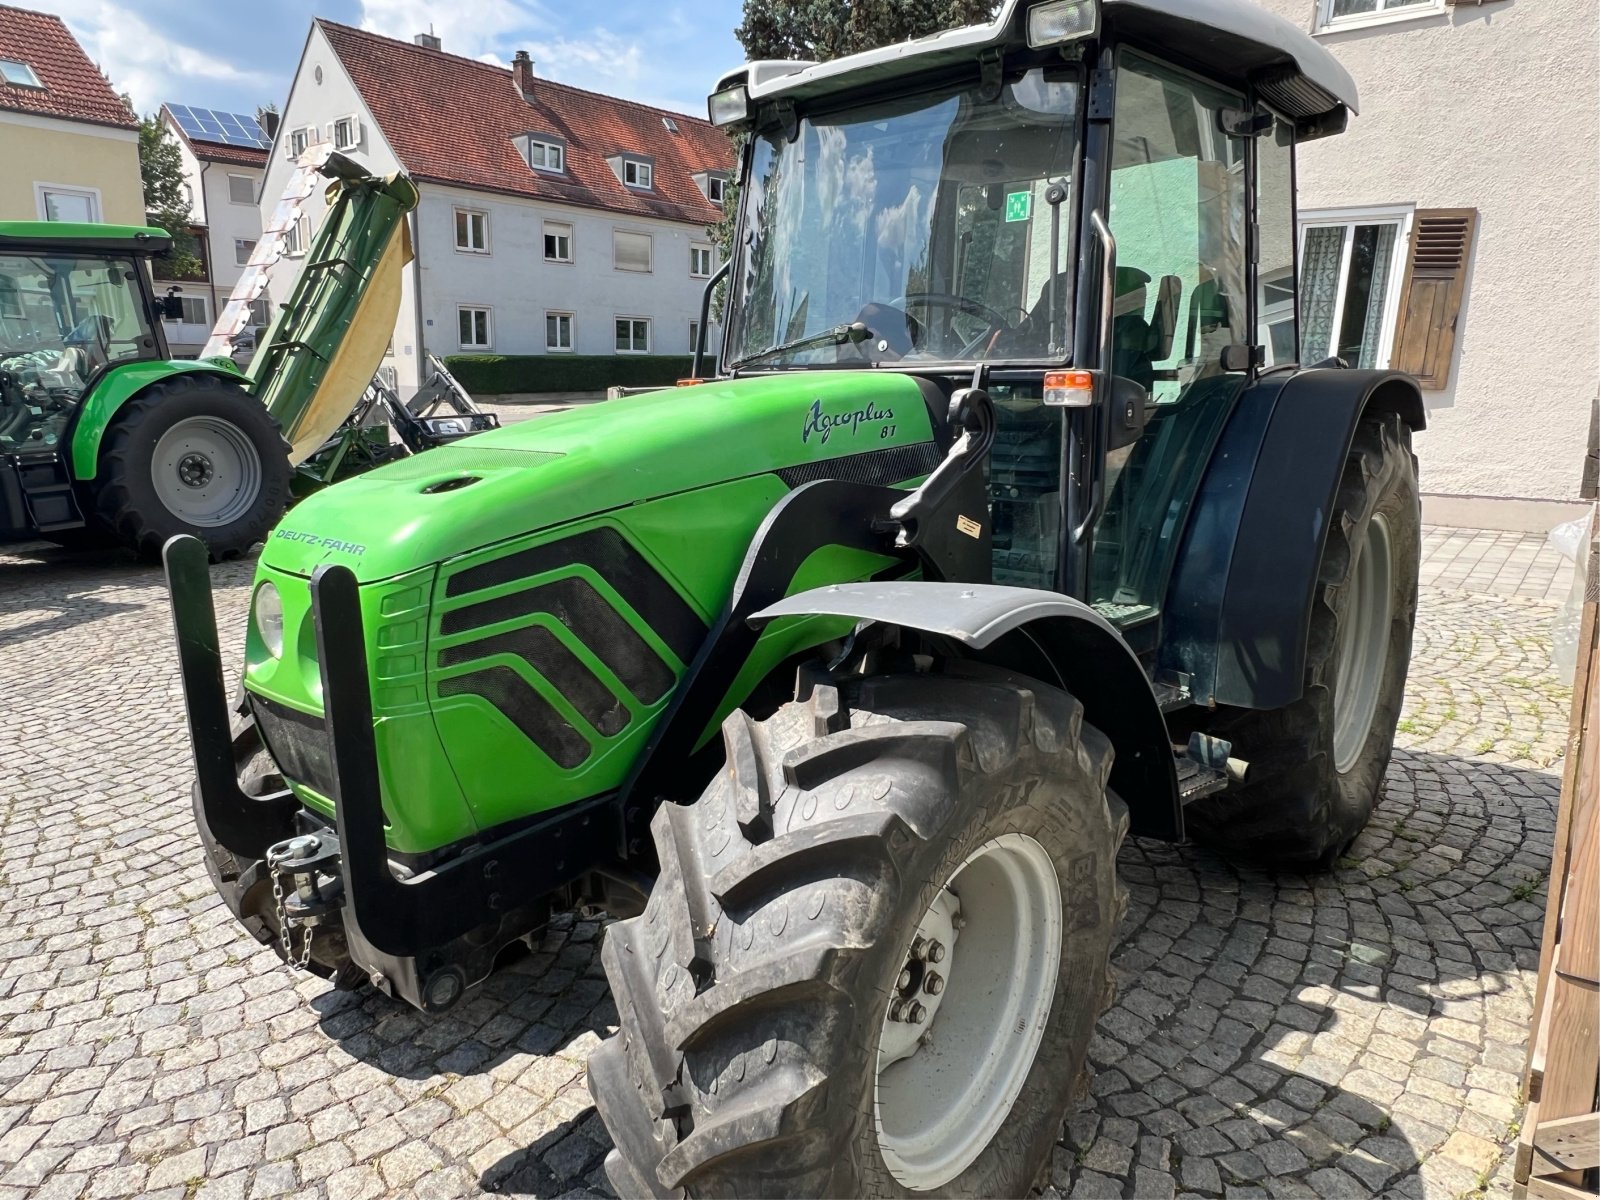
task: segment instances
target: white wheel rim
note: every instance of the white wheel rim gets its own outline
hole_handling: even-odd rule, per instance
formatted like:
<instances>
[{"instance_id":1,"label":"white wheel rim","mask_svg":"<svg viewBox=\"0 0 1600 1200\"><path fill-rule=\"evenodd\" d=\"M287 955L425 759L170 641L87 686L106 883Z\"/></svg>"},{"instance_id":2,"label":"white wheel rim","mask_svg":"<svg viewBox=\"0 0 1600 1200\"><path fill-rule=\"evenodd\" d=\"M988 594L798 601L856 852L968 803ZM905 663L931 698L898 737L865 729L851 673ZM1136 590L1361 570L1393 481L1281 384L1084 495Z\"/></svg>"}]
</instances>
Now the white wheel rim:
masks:
<instances>
[{"instance_id":1,"label":"white wheel rim","mask_svg":"<svg viewBox=\"0 0 1600 1200\"><path fill-rule=\"evenodd\" d=\"M1376 513L1368 523L1366 535L1357 551L1338 648L1333 699L1334 719L1334 757L1336 772L1343 774L1355 766L1367 741L1377 709L1387 660L1392 610L1392 553L1388 523Z\"/></svg>"},{"instance_id":2,"label":"white wheel rim","mask_svg":"<svg viewBox=\"0 0 1600 1200\"><path fill-rule=\"evenodd\" d=\"M158 439L151 465L152 484L159 499L173 515L196 527L216 527L230 524L251 510L263 482L259 453L244 432L231 422L214 416L197 416L179 420Z\"/></svg>"},{"instance_id":3,"label":"white wheel rim","mask_svg":"<svg viewBox=\"0 0 1600 1200\"><path fill-rule=\"evenodd\" d=\"M874 1097L876 1132L886 1164L900 1184L916 1192L942 1187L971 1165L998 1132L1017 1098L1037 1055L1056 989L1060 965L1063 918L1060 886L1054 863L1042 845L1031 837L1012 833L988 841L965 859L928 909L907 952L906 970L917 976L909 987L895 991L887 1004L880 1038ZM921 1023L906 1018L910 1002L924 1006ZM932 943L946 948L941 962L932 961ZM942 987L929 991L932 973L940 974ZM921 939L924 958L913 957Z\"/></svg>"}]
</instances>

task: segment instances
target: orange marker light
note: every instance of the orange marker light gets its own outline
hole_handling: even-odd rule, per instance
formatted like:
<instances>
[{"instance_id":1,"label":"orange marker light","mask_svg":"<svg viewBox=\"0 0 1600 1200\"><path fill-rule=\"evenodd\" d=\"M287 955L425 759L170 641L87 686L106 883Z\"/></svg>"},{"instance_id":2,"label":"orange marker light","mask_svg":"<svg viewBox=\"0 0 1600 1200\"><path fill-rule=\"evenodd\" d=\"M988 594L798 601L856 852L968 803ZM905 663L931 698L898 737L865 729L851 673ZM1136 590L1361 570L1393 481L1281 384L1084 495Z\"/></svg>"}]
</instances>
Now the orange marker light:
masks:
<instances>
[{"instance_id":1,"label":"orange marker light","mask_svg":"<svg viewBox=\"0 0 1600 1200\"><path fill-rule=\"evenodd\" d=\"M1090 407L1094 399L1094 373L1087 370L1067 370L1047 373L1044 377L1043 401L1046 405L1068 407Z\"/></svg>"}]
</instances>

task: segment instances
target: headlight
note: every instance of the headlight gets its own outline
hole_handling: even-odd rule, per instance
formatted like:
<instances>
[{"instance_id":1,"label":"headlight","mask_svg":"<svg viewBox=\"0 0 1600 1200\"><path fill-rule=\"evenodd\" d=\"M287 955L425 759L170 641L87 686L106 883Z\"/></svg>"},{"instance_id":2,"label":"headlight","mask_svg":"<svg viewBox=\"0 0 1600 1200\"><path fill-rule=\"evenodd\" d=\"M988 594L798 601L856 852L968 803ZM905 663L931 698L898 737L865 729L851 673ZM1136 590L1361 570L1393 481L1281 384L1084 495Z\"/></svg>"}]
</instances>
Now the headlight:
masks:
<instances>
[{"instance_id":1,"label":"headlight","mask_svg":"<svg viewBox=\"0 0 1600 1200\"><path fill-rule=\"evenodd\" d=\"M749 103L748 89L743 85L737 85L711 95L708 100L708 113L711 123L719 127L725 127L743 122L748 117Z\"/></svg>"},{"instance_id":2,"label":"headlight","mask_svg":"<svg viewBox=\"0 0 1600 1200\"><path fill-rule=\"evenodd\" d=\"M1031 8L1027 14L1027 39L1030 49L1037 49L1094 35L1097 24L1097 10L1095 0L1053 0Z\"/></svg>"},{"instance_id":3,"label":"headlight","mask_svg":"<svg viewBox=\"0 0 1600 1200\"><path fill-rule=\"evenodd\" d=\"M264 646L274 658L281 658L284 644L284 617L281 596L272 582L263 582L256 591L253 603L253 617L257 632Z\"/></svg>"}]
</instances>

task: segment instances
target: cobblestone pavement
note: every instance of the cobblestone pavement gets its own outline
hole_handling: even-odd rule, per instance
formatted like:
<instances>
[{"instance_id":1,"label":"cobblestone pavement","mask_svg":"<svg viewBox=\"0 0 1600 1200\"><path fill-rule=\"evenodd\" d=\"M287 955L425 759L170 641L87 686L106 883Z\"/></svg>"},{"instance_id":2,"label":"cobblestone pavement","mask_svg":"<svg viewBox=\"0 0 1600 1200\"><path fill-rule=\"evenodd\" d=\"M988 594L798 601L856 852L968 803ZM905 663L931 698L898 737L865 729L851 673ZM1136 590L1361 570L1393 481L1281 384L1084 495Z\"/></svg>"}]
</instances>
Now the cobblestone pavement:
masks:
<instances>
[{"instance_id":1,"label":"cobblestone pavement","mask_svg":"<svg viewBox=\"0 0 1600 1200\"><path fill-rule=\"evenodd\" d=\"M195 847L186 797L189 763L158 575L114 557L45 551L0 556L0 1197L327 1197L587 1194L605 1190L599 1166L608 1142L584 1088L583 1064L615 1016L598 964L596 924L559 921L540 948L445 1018L429 1020L374 993L339 993L289 973L242 934L213 895ZM1072 1118L1056 1161L1055 1190L1075 1196L1449 1196L1505 1193L1557 784L1566 698L1547 667L1548 583L1532 599L1483 595L1437 578L1425 590L1400 749L1377 818L1330 877L1315 878L1240 868L1202 849L1129 843L1122 866L1133 898L1116 964L1121 999L1099 1024L1091 1096ZM236 661L251 567L234 563L214 571L227 654Z\"/></svg>"}]
</instances>

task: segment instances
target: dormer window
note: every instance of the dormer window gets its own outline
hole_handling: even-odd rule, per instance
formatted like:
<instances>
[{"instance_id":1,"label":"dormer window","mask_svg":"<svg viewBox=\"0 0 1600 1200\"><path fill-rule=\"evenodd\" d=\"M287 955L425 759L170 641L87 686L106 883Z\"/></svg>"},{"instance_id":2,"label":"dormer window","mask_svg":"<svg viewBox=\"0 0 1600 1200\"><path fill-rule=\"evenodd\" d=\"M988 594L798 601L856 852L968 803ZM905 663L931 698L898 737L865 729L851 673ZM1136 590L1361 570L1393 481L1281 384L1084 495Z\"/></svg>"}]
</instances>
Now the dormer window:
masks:
<instances>
[{"instance_id":1,"label":"dormer window","mask_svg":"<svg viewBox=\"0 0 1600 1200\"><path fill-rule=\"evenodd\" d=\"M0 79L9 84L43 90L44 86L30 65L22 61L0 58Z\"/></svg>"},{"instance_id":2,"label":"dormer window","mask_svg":"<svg viewBox=\"0 0 1600 1200\"><path fill-rule=\"evenodd\" d=\"M694 181L711 203L720 207L724 204L729 178L725 173L702 171L694 174Z\"/></svg>"},{"instance_id":3,"label":"dormer window","mask_svg":"<svg viewBox=\"0 0 1600 1200\"><path fill-rule=\"evenodd\" d=\"M550 136L529 134L517 139L519 150L527 164L535 170L553 173L565 173L565 143Z\"/></svg>"},{"instance_id":4,"label":"dormer window","mask_svg":"<svg viewBox=\"0 0 1600 1200\"><path fill-rule=\"evenodd\" d=\"M626 186L646 190L653 189L653 168L651 163L632 159L624 159L622 179Z\"/></svg>"}]
</instances>

